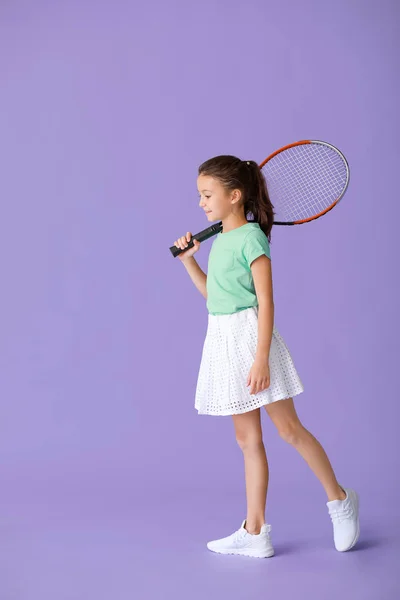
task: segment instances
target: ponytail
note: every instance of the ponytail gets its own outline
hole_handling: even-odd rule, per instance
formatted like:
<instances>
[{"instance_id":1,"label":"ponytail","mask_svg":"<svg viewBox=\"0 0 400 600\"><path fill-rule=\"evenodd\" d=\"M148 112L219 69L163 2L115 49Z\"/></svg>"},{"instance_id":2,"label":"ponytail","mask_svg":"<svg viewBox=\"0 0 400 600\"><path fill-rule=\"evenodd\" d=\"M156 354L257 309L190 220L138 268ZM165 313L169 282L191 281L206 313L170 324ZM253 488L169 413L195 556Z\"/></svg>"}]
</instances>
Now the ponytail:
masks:
<instances>
[{"instance_id":1,"label":"ponytail","mask_svg":"<svg viewBox=\"0 0 400 600\"><path fill-rule=\"evenodd\" d=\"M245 161L249 174L249 181L248 192L245 197L244 208L246 216L250 212L253 216L254 220L258 223L270 242L271 240L271 231L274 219L274 208L270 200L265 178L261 170L255 161Z\"/></svg>"}]
</instances>

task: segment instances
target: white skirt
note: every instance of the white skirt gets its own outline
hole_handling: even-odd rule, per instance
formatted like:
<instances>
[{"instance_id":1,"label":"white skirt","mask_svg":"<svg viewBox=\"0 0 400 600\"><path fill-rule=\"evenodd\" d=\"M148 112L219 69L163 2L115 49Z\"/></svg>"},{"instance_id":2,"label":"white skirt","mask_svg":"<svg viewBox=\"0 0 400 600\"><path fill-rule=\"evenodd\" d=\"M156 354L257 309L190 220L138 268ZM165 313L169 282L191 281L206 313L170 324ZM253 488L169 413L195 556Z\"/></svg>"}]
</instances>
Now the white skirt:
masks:
<instances>
[{"instance_id":1,"label":"white skirt","mask_svg":"<svg viewBox=\"0 0 400 600\"><path fill-rule=\"evenodd\" d=\"M230 415L244 413L279 400L292 397L303 392L304 388L289 351L282 337L274 325L269 357L270 377L270 387L256 394L250 394L250 388L246 385L249 372L255 359L258 336L258 307L252 307L231 314L217 315L208 314L208 324L199 371L195 399L195 408L199 414L218 415Z\"/></svg>"}]
</instances>

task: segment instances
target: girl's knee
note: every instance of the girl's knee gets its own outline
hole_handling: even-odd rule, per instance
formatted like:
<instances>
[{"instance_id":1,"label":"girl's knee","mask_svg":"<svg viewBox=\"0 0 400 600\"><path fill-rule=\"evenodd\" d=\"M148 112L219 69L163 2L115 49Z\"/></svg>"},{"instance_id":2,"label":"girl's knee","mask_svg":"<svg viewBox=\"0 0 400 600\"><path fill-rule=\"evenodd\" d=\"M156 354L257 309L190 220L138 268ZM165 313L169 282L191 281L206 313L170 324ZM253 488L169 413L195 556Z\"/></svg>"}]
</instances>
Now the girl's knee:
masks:
<instances>
[{"instance_id":1,"label":"girl's knee","mask_svg":"<svg viewBox=\"0 0 400 600\"><path fill-rule=\"evenodd\" d=\"M304 429L301 422L289 422L282 426L278 429L278 433L283 440L292 445L296 445L301 438L304 431Z\"/></svg>"},{"instance_id":2,"label":"girl's knee","mask_svg":"<svg viewBox=\"0 0 400 600\"><path fill-rule=\"evenodd\" d=\"M264 445L263 444L262 436L258 435L247 435L237 434L236 437L237 444L238 444L242 451L257 450Z\"/></svg>"}]
</instances>

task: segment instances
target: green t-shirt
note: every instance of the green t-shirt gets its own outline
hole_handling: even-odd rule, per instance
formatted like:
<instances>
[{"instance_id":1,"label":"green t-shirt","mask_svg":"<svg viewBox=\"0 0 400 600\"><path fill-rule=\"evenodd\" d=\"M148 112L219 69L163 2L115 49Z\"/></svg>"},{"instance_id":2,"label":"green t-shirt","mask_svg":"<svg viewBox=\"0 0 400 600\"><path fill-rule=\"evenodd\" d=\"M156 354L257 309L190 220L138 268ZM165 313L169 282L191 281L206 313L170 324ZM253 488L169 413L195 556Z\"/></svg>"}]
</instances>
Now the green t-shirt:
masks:
<instances>
[{"instance_id":1,"label":"green t-shirt","mask_svg":"<svg viewBox=\"0 0 400 600\"><path fill-rule=\"evenodd\" d=\"M208 261L207 286L207 309L210 314L231 314L259 304L256 294L250 265L255 259L264 254L270 258L270 248L268 239L258 223L250 222L224 233L220 232L212 244Z\"/></svg>"}]
</instances>

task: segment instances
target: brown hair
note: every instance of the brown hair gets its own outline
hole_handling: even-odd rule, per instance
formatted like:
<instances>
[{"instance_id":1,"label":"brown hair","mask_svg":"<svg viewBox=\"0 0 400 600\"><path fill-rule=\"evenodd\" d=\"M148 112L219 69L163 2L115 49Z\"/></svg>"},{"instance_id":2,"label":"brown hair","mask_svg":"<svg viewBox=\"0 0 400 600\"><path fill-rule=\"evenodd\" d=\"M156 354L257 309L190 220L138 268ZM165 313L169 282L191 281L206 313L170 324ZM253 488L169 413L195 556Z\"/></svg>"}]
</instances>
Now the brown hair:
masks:
<instances>
[{"instance_id":1,"label":"brown hair","mask_svg":"<svg viewBox=\"0 0 400 600\"><path fill-rule=\"evenodd\" d=\"M235 156L227 155L221 155L210 159L201 164L198 170L198 175L206 175L218 179L228 192L238 188L242 193L244 212L247 219L248 212L253 215L253 220L258 223L270 242L271 242L271 231L275 214L274 209L269 197L266 181L262 172L258 165L255 161L243 161Z\"/></svg>"}]
</instances>

